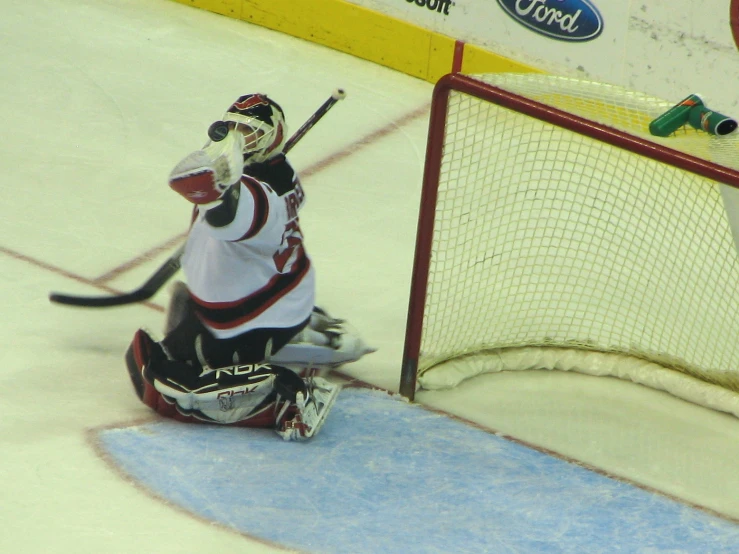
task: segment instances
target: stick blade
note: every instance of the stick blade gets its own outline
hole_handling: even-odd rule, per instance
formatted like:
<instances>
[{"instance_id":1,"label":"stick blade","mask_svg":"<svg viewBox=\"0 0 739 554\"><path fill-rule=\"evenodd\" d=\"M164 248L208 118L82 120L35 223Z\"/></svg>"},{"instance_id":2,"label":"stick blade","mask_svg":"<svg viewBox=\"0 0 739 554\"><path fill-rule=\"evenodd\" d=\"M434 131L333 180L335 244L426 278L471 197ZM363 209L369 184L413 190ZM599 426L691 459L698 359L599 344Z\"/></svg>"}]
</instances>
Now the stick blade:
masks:
<instances>
[{"instance_id":1,"label":"stick blade","mask_svg":"<svg viewBox=\"0 0 739 554\"><path fill-rule=\"evenodd\" d=\"M52 292L49 296L49 300L54 303L72 306L91 308L111 307L131 304L148 300L158 292L167 281L175 275L181 266L181 260L185 246L181 245L156 271L142 286L128 293L115 294L104 296L78 296Z\"/></svg>"},{"instance_id":2,"label":"stick blade","mask_svg":"<svg viewBox=\"0 0 739 554\"><path fill-rule=\"evenodd\" d=\"M148 299L151 295L137 291L132 293L118 295L100 296L78 296L52 292L49 296L49 300L54 303L71 306L97 308L118 306L140 302Z\"/></svg>"}]
</instances>

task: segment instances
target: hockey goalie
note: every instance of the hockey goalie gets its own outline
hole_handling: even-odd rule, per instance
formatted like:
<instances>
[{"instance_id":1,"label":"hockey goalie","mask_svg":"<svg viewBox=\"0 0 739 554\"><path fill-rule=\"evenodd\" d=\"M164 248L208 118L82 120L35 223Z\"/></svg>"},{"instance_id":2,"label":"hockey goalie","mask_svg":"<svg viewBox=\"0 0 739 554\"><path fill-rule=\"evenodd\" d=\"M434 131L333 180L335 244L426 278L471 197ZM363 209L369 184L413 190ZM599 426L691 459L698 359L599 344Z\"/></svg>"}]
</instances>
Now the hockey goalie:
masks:
<instances>
[{"instance_id":1,"label":"hockey goalie","mask_svg":"<svg viewBox=\"0 0 739 554\"><path fill-rule=\"evenodd\" d=\"M355 361L372 351L356 333L349 331L345 323L315 306L315 271L304 245L298 214L306 199L299 179L285 155L286 127L283 110L264 94L251 94L240 97L224 114L227 133L184 158L171 172L169 186L194 205L193 219L181 264L187 281L175 284L167 313L164 338L157 342L146 330L138 329L126 354L126 362L137 396L159 414L182 421L272 428L286 440L308 440L320 430L339 391L339 386L316 373Z\"/></svg>"}]
</instances>

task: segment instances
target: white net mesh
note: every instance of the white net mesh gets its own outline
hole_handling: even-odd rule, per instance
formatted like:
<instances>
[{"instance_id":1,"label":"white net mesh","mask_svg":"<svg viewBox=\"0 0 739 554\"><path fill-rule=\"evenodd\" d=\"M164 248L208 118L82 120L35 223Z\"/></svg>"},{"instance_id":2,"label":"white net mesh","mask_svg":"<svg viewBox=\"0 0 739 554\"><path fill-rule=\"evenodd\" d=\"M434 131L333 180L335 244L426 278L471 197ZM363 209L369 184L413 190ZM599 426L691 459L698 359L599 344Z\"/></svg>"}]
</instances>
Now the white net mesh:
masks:
<instances>
[{"instance_id":1,"label":"white net mesh","mask_svg":"<svg viewBox=\"0 0 739 554\"><path fill-rule=\"evenodd\" d=\"M418 370L420 374L445 361L508 348L531 347L561 347L628 354L739 392L739 263L718 183L666 164L623 150L463 93L450 92ZM617 87L550 76L507 74L475 76L479 80L582 117L735 169L739 160L739 143L734 136L718 137L685 128L664 139L649 136L648 123L675 104Z\"/></svg>"}]
</instances>

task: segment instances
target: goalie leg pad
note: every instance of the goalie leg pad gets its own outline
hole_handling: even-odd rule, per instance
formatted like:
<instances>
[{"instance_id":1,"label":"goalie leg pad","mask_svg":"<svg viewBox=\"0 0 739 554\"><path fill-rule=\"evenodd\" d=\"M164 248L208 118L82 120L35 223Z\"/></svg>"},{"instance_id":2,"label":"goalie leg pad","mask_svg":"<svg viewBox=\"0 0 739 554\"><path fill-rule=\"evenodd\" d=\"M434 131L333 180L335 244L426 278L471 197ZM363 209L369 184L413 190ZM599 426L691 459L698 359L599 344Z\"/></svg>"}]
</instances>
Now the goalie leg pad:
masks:
<instances>
[{"instance_id":1,"label":"goalie leg pad","mask_svg":"<svg viewBox=\"0 0 739 554\"><path fill-rule=\"evenodd\" d=\"M356 334L351 332L342 325L333 327L322 332L318 332L311 328L306 328L281 349L269 357L269 362L284 365L294 366L304 365L333 368L343 364L355 361L367 354L376 350L369 346Z\"/></svg>"},{"instance_id":2,"label":"goalie leg pad","mask_svg":"<svg viewBox=\"0 0 739 554\"><path fill-rule=\"evenodd\" d=\"M209 374L194 375L192 367L188 367L189 375L180 367L164 364L158 368L150 367L144 371L144 376L165 399L175 403L178 412L205 422L224 424L245 424L251 419L266 413L271 415L270 427L274 425L275 375L268 364L257 364L245 366L236 366L214 370ZM264 418L258 420L262 424Z\"/></svg>"},{"instance_id":3,"label":"goalie leg pad","mask_svg":"<svg viewBox=\"0 0 739 554\"><path fill-rule=\"evenodd\" d=\"M314 437L323 426L340 390L340 386L320 377L301 378L289 369L269 364L236 365L217 369L204 368L168 359L164 350L146 331L140 329L136 333L126 355L128 371L137 395L142 402L161 415L185 422L229 424L238 426L272 428L285 440L304 441Z\"/></svg>"},{"instance_id":4,"label":"goalie leg pad","mask_svg":"<svg viewBox=\"0 0 739 554\"><path fill-rule=\"evenodd\" d=\"M277 382L282 383L286 374L288 380L295 377L293 372L284 368L267 364L256 364L226 367L214 370L168 359L162 347L143 330L138 330L126 354L128 370L137 395L142 402L161 415L186 422L233 424L241 426L274 428L276 424L278 388L284 395L291 385L276 386ZM302 381L297 387L293 384L293 398L302 385ZM295 410L287 410L289 415Z\"/></svg>"},{"instance_id":5,"label":"goalie leg pad","mask_svg":"<svg viewBox=\"0 0 739 554\"><path fill-rule=\"evenodd\" d=\"M143 372L147 366L153 363L157 364L167 360L163 350L150 336L145 330L139 329L135 334L133 339L126 353L125 357L129 374L136 393L140 400L149 405L147 399L151 394L151 384L146 381L143 376Z\"/></svg>"},{"instance_id":6,"label":"goalie leg pad","mask_svg":"<svg viewBox=\"0 0 739 554\"><path fill-rule=\"evenodd\" d=\"M153 340L146 331L139 329L135 334L133 340L126 353L125 358L129 375L137 395L142 402L155 411L166 417L176 417L177 412L173 405L169 403L157 392L152 383L145 379L144 372L151 364L158 364L167 363L167 358L161 346Z\"/></svg>"}]
</instances>

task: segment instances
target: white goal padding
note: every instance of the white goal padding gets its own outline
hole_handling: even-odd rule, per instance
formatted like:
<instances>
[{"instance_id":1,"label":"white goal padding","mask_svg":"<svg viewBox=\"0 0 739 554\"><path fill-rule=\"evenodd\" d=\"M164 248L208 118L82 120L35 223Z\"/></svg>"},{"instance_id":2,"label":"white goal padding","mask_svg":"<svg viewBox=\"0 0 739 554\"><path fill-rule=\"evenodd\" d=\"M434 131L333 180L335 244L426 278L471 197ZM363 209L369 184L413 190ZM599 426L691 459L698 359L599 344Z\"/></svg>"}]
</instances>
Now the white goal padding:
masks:
<instances>
[{"instance_id":1,"label":"white goal padding","mask_svg":"<svg viewBox=\"0 0 739 554\"><path fill-rule=\"evenodd\" d=\"M739 417L739 393L666 368L658 364L623 354L596 352L559 348L527 347L480 353L450 360L428 370L419 377L419 385L425 390L441 390L453 388L468 379L482 374L506 371L541 370L556 370L596 376L611 376L641 384L657 390L664 391L689 402Z\"/></svg>"}]
</instances>

